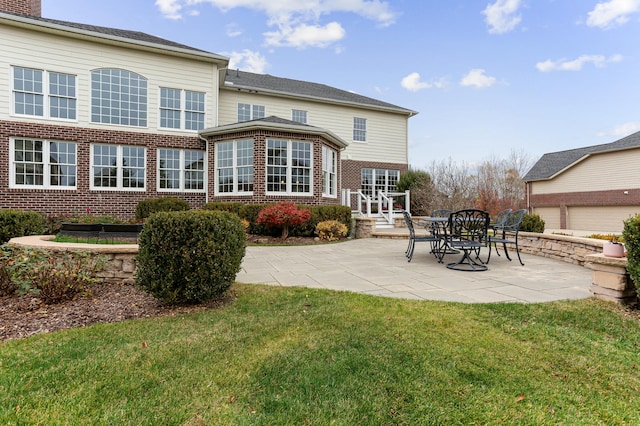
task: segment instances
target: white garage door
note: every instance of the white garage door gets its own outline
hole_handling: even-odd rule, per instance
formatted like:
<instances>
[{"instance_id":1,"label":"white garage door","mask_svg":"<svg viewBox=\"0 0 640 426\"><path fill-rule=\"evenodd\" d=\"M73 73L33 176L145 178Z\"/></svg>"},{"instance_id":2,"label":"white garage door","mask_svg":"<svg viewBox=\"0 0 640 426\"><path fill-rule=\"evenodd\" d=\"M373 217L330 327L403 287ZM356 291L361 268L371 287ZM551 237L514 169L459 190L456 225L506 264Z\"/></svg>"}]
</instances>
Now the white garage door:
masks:
<instances>
[{"instance_id":1,"label":"white garage door","mask_svg":"<svg viewBox=\"0 0 640 426\"><path fill-rule=\"evenodd\" d=\"M603 207L567 207L567 229L586 230L601 233L621 233L623 229L623 221L640 212L640 207L618 206L607 206Z\"/></svg>"},{"instance_id":2,"label":"white garage door","mask_svg":"<svg viewBox=\"0 0 640 426\"><path fill-rule=\"evenodd\" d=\"M559 207L545 207L541 208L534 208L533 211L534 214L538 214L545 222L545 229L560 229L560 211Z\"/></svg>"}]
</instances>

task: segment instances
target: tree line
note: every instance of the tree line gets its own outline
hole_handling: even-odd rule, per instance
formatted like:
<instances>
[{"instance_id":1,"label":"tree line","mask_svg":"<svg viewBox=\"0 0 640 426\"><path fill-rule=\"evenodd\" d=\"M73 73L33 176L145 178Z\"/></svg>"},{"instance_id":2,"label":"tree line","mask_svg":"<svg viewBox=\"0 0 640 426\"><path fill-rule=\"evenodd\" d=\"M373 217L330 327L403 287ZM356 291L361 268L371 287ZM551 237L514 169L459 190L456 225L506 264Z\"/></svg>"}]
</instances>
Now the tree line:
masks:
<instances>
[{"instance_id":1,"label":"tree line","mask_svg":"<svg viewBox=\"0 0 640 426\"><path fill-rule=\"evenodd\" d=\"M426 170L412 169L401 175L396 187L400 191L411 190L411 213L415 215L429 215L434 209L443 209L458 210L466 208L476 208L488 211L492 216L506 208L517 209L526 208L525 185L522 178L534 163L531 157L522 151L511 151L507 158L492 157L476 165L465 162L456 162L449 158L445 160L433 161Z\"/></svg>"}]
</instances>

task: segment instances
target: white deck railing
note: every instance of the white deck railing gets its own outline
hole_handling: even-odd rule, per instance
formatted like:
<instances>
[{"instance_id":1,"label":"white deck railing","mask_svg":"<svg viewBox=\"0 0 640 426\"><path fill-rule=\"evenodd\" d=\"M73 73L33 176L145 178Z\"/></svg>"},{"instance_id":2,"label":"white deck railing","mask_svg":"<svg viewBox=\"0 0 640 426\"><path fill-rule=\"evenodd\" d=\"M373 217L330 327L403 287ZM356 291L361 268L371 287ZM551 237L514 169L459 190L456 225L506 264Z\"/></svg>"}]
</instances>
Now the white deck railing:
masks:
<instances>
[{"instance_id":1,"label":"white deck railing","mask_svg":"<svg viewBox=\"0 0 640 426\"><path fill-rule=\"evenodd\" d=\"M393 224L396 216L401 214L402 209L396 206L394 201L404 197L404 204L410 211L410 191L400 192L387 192L379 191L378 196L374 198L364 193L361 189L354 192L345 188L342 192L342 204L351 207L353 214L366 217L381 216L389 223ZM372 205L376 205L377 209L377 213L372 212ZM356 204L355 209L352 203L355 197Z\"/></svg>"}]
</instances>

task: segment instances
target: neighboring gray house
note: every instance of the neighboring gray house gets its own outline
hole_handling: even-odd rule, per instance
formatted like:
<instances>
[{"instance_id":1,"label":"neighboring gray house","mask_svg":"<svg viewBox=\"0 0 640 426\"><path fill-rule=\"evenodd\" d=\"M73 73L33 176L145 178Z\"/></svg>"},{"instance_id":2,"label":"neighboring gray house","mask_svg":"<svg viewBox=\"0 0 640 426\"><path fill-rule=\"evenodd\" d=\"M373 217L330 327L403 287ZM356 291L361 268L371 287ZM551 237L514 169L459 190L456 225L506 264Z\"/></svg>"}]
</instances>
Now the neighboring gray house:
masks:
<instances>
[{"instance_id":1,"label":"neighboring gray house","mask_svg":"<svg viewBox=\"0 0 640 426\"><path fill-rule=\"evenodd\" d=\"M570 150L544 154L523 178L526 184L527 204L531 212L539 214L545 221L547 229L559 229L582 230L607 233L621 233L625 219L640 212L640 131L614 142Z\"/></svg>"}]
</instances>

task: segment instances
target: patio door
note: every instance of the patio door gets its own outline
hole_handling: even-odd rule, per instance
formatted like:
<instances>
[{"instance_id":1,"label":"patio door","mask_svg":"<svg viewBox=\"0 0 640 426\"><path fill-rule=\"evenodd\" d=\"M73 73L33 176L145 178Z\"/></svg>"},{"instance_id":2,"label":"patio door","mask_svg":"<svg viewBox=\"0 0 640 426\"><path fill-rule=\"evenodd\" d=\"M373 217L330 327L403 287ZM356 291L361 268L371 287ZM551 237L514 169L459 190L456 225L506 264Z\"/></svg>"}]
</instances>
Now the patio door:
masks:
<instances>
[{"instance_id":1,"label":"patio door","mask_svg":"<svg viewBox=\"0 0 640 426\"><path fill-rule=\"evenodd\" d=\"M396 191L396 183L398 182L400 173L399 170L363 168L361 171L361 187L364 194L370 197L373 201L377 201L379 191L386 193Z\"/></svg>"}]
</instances>

